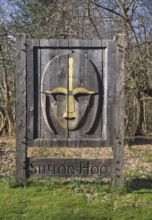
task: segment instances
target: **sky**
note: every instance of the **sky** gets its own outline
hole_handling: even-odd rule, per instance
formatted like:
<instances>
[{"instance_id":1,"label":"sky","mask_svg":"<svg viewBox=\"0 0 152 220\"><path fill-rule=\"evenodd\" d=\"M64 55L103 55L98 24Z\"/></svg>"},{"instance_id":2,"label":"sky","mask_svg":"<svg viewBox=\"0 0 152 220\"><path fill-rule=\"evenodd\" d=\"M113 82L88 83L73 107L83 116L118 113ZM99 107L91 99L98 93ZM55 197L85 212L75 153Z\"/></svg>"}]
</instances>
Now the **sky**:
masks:
<instances>
[{"instance_id":1,"label":"sky","mask_svg":"<svg viewBox=\"0 0 152 220\"><path fill-rule=\"evenodd\" d=\"M4 10L6 15L9 17L10 16L10 12L11 14L14 10L12 9L14 8L12 4L8 3L8 1L6 0L0 0L0 4Z\"/></svg>"}]
</instances>

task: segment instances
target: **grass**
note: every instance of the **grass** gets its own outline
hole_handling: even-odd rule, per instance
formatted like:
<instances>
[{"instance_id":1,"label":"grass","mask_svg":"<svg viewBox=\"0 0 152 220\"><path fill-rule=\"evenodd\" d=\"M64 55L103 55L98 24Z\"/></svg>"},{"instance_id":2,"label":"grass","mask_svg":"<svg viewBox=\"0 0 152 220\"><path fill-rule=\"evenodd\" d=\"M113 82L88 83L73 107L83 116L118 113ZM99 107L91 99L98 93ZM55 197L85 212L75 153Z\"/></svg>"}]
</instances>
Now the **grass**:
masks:
<instances>
[{"instance_id":1,"label":"grass","mask_svg":"<svg viewBox=\"0 0 152 220\"><path fill-rule=\"evenodd\" d=\"M152 163L152 150L150 150L146 152L145 155L145 161L151 163Z\"/></svg>"},{"instance_id":2,"label":"grass","mask_svg":"<svg viewBox=\"0 0 152 220\"><path fill-rule=\"evenodd\" d=\"M97 182L82 182L76 185L75 180L65 181L67 180L53 180L48 184L48 179L46 180L31 180L28 184L23 187L14 187L9 185L9 182L0 181L0 219L5 220L18 220L22 219L31 220L79 220L83 219L90 220L106 220L110 219L117 220L121 219L124 220L134 219L145 220L152 219L152 185L147 186L144 182L134 189L135 180L130 181L129 184L126 184L127 187L119 189L111 187L109 183Z\"/></svg>"},{"instance_id":3,"label":"grass","mask_svg":"<svg viewBox=\"0 0 152 220\"><path fill-rule=\"evenodd\" d=\"M2 155L1 159L2 165L0 168L1 179L0 180L0 220L70 220L128 220L132 219L139 220L152 220L152 171L151 167L152 157L152 146L135 146L125 149L127 157L125 162L127 166L125 170L125 188L116 188L112 187L110 182L102 182L99 178L95 178L92 182L83 181L77 176L71 180L61 179L53 179L48 176L43 180L22 180L22 187L15 187L14 174L10 175L9 173L14 173L15 156L15 152ZM44 157L48 156L66 156L64 151L56 149L50 150L40 149L39 154ZM9 143L1 148L9 151L14 150L14 145ZM37 153L37 150L31 151L29 150L29 154L36 157Z\"/></svg>"}]
</instances>

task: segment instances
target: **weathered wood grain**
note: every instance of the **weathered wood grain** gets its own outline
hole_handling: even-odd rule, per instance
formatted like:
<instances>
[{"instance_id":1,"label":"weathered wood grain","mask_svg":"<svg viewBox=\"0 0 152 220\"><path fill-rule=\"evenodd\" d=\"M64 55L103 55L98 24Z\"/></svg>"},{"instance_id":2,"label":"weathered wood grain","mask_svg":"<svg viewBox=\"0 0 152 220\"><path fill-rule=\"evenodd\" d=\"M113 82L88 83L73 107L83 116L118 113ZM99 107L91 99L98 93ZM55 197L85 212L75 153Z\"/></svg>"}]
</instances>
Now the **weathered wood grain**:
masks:
<instances>
[{"instance_id":1,"label":"weathered wood grain","mask_svg":"<svg viewBox=\"0 0 152 220\"><path fill-rule=\"evenodd\" d=\"M30 141L28 141L28 146L31 147L49 147L47 148L56 147L67 147L67 139L59 139L55 138L49 139L44 138L42 139L38 138ZM107 147L106 142L106 141L99 138L95 138L97 139L89 139L90 145L90 146L94 147L98 147L99 142L100 143L102 147ZM76 143L78 142L78 139L68 139L69 145L68 144L69 149L71 147L76 147ZM86 139L81 139L81 145L84 147L88 147L88 140ZM79 147L78 145L77 147Z\"/></svg>"},{"instance_id":2,"label":"weathered wood grain","mask_svg":"<svg viewBox=\"0 0 152 220\"><path fill-rule=\"evenodd\" d=\"M25 47L26 35L24 34L16 34L16 48L17 46L16 53L16 178L16 183L20 183L21 179L26 178L26 149L27 151L26 134L27 130L26 125L26 113L27 115L26 108L26 45Z\"/></svg>"},{"instance_id":3,"label":"weathered wood grain","mask_svg":"<svg viewBox=\"0 0 152 220\"><path fill-rule=\"evenodd\" d=\"M34 71L33 54L33 41L31 40L26 40L26 44L27 50L26 54L27 60L27 64L28 64L26 68L27 70L27 76L26 80L27 86L27 113L28 111L27 118L27 138L31 140L34 139L34 102L36 101L34 95L34 91L36 83L36 81L34 84Z\"/></svg>"},{"instance_id":4,"label":"weathered wood grain","mask_svg":"<svg viewBox=\"0 0 152 220\"><path fill-rule=\"evenodd\" d=\"M30 177L34 177L41 178L50 176L52 178L72 178L76 177L83 178L104 178L111 177L112 175L112 170L113 160L111 159L93 159L73 158L41 158L37 159L33 158L28 158L28 176Z\"/></svg>"},{"instance_id":5,"label":"weathered wood grain","mask_svg":"<svg viewBox=\"0 0 152 220\"><path fill-rule=\"evenodd\" d=\"M29 144L29 141L34 139L40 137L40 90L40 67L39 69L40 61L39 51L36 48L40 47L39 46L39 40L33 40L27 39L26 41L26 45L27 53L26 51L27 63L27 68L26 66L27 74L27 114L27 141Z\"/></svg>"},{"instance_id":6,"label":"weathered wood grain","mask_svg":"<svg viewBox=\"0 0 152 220\"><path fill-rule=\"evenodd\" d=\"M46 138L51 137L49 138L54 138L56 137L55 130L52 126L52 122L55 126L55 122L51 120L53 120L53 119L50 115L51 111L50 100L49 96L44 93L51 88L52 84L52 80L50 74L50 66L49 64L53 58L57 55L56 52L56 50L51 51L51 50L47 48L48 49L41 48L40 54L41 60L41 82L41 138ZM42 48L41 44L43 44L43 40L40 40L40 45ZM55 41L54 40L54 45L58 46L57 45L57 40L55 45Z\"/></svg>"},{"instance_id":7,"label":"weathered wood grain","mask_svg":"<svg viewBox=\"0 0 152 220\"><path fill-rule=\"evenodd\" d=\"M41 40L41 46L44 45L48 47L41 49L41 71L44 75L44 71L46 72L44 76L43 84L42 88L44 88L41 90L46 90L50 91L54 89L59 87L63 87L67 88L67 81L66 77L68 64L68 55L66 60L66 54L68 54L68 50L66 49L60 49L60 45L68 48L68 42L67 40L61 41L63 40L51 40L47 41L45 40ZM62 95L60 94L53 96L51 95L46 97L46 95L42 93L42 99L40 100L45 103L44 104L43 109L44 107L43 111L47 110L48 114L44 122L44 113L41 119L41 125L42 123L41 132L41 138L47 139L50 138L56 138L56 142L59 139L63 139L67 140L68 132L66 129L62 128L58 121L62 121L62 117L64 112L64 108L66 111L66 106L62 106L62 104L57 98ZM50 124L51 124L53 128L53 132L49 132L48 126L46 126L46 120L49 116L50 118ZM57 47L51 50L52 46ZM65 79L63 81L63 77L64 75ZM48 68L46 69L47 64ZM40 92L44 92L46 91L42 91ZM44 102L44 98L46 101ZM56 120L59 119L61 120Z\"/></svg>"},{"instance_id":8,"label":"weathered wood grain","mask_svg":"<svg viewBox=\"0 0 152 220\"><path fill-rule=\"evenodd\" d=\"M79 40L75 39L77 40L69 40L69 57L73 57L74 62L73 65L73 89L78 88L85 88L86 80L86 74L87 76L86 69L87 47L87 41L85 40ZM86 105L86 101L84 96L81 94L74 96L74 105L77 116L77 117L73 123L74 126L75 122L76 121L77 121L77 125L76 130L69 131L68 140L68 146L74 146L79 147L84 146L84 148L87 144L87 141L84 141L85 140L87 140L86 129L86 120L85 116L83 117ZM68 121L68 123L72 124L72 121ZM78 48L73 49L71 48L76 47ZM83 143L82 144L82 139L83 139Z\"/></svg>"},{"instance_id":9,"label":"weathered wood grain","mask_svg":"<svg viewBox=\"0 0 152 220\"><path fill-rule=\"evenodd\" d=\"M37 83L35 94L34 96L37 101L35 104L35 108L37 109L37 123L35 119L34 123L36 123L35 130L36 128L36 131L34 135L35 138L40 138L41 136L41 116L42 112L41 107L41 74L42 76L41 69L41 48L40 50L38 46L34 48L34 70L35 76L37 80L36 85ZM37 41L38 45L40 45L40 40Z\"/></svg>"},{"instance_id":10,"label":"weathered wood grain","mask_svg":"<svg viewBox=\"0 0 152 220\"><path fill-rule=\"evenodd\" d=\"M17 34L16 83L16 126L17 131L16 142L16 180L18 183L21 178L32 177L41 177L49 175L51 171L52 177L63 177L70 178L77 173L82 177L93 177L97 176L103 178L113 176L113 183L116 185L123 185L123 160L124 126L123 122L124 110L123 102L124 94L123 90L124 70L124 37L121 35L116 36L115 40L30 40L26 40L25 34ZM101 160L95 160L64 158L55 158L39 159L27 158L27 145L34 147L85 147L90 146L94 147L113 146L113 159ZM69 119L70 113L70 108L73 104L77 117ZM88 91L92 92L85 96L82 91ZM72 69L72 79L69 77ZM58 88L62 89L58 94ZM76 94L77 91L81 91L81 93ZM69 66L71 61L73 66ZM52 93L53 89L57 92ZM69 98L72 100L70 105Z\"/></svg>"},{"instance_id":11,"label":"weathered wood grain","mask_svg":"<svg viewBox=\"0 0 152 220\"><path fill-rule=\"evenodd\" d=\"M115 44L115 64L114 85L114 117L113 124L114 122L113 131L113 147L114 167L114 185L119 185L119 186L123 185L124 181L123 167L124 159L124 48L125 44L124 39L125 36L120 34L116 36L114 40Z\"/></svg>"},{"instance_id":12,"label":"weathered wood grain","mask_svg":"<svg viewBox=\"0 0 152 220\"><path fill-rule=\"evenodd\" d=\"M112 146L113 144L113 134L114 118L113 120L114 115L113 115L115 110L114 107L114 101L113 103L114 97L114 86L115 68L115 58L116 60L115 53L115 48L114 41L112 40L108 40L107 43L107 63L107 76L106 80L107 86L107 92L105 97L106 101L106 107L107 117L105 122L107 127L106 134L107 141L107 145Z\"/></svg>"},{"instance_id":13,"label":"weathered wood grain","mask_svg":"<svg viewBox=\"0 0 152 220\"><path fill-rule=\"evenodd\" d=\"M56 73L57 75L57 82L56 86L58 87L62 87L68 89L68 51L68 40L58 40L58 46L57 55L58 53L57 62L58 68ZM65 95L58 94L57 107L57 116L60 120L60 125L57 121L57 125L58 133L57 139L63 139L67 140L68 138L68 132L67 127L68 129L68 124L67 120L63 116L66 110L67 98L67 96ZM61 126L62 123L62 125L64 124L66 128L66 129ZM61 49L60 46L65 47L65 49Z\"/></svg>"},{"instance_id":14,"label":"weathered wood grain","mask_svg":"<svg viewBox=\"0 0 152 220\"><path fill-rule=\"evenodd\" d=\"M90 96L91 100L89 101L93 102L91 104L87 122L87 126L88 132L87 131L88 146L91 146L92 142L91 139L96 139L100 140L102 136L102 126L101 122L102 112L103 92L103 80L102 82L103 75L102 77L103 72L102 67L103 69L102 56L102 49L89 49L91 48L97 46L95 47L101 48L101 40L88 40L88 57L89 61L93 64L91 69L88 65L87 74L90 89L91 88L95 91L95 95ZM98 142L93 143L93 147L96 143L99 148L101 144L99 140L99 144ZM100 138L100 139L97 138L101 137Z\"/></svg>"}]
</instances>

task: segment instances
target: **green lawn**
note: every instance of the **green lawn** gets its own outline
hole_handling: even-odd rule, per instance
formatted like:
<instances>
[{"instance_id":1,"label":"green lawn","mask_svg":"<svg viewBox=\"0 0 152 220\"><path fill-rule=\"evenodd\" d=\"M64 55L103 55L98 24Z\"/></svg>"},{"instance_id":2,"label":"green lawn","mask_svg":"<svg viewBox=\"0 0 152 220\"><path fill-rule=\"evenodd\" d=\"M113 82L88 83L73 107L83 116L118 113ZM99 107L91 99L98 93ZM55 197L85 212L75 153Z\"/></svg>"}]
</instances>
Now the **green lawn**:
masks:
<instances>
[{"instance_id":1,"label":"green lawn","mask_svg":"<svg viewBox=\"0 0 152 220\"><path fill-rule=\"evenodd\" d=\"M5 181L1 180L0 183L0 220L19 220L23 219L30 220L83 220L106 220L111 219L118 220L120 219L125 220L135 219L139 220L152 220L152 184L151 180L137 180L130 182L127 188L119 189L112 188L109 184L105 184L102 182L95 181L94 183L82 183L77 178L68 182L65 180L57 180L48 179L41 181L32 180L28 186L11 188L7 185L11 185L9 180ZM135 186L136 190L133 190Z\"/></svg>"},{"instance_id":2,"label":"green lawn","mask_svg":"<svg viewBox=\"0 0 152 220\"><path fill-rule=\"evenodd\" d=\"M15 187L14 182L14 176L8 173L14 173L15 165L15 144L10 144L5 146L6 152L11 152L4 155L0 168L0 220L70 220L111 220L128 220L132 219L139 220L152 220L152 145L125 147L125 177L127 180L124 188L120 189L113 188L109 182L105 182L95 179L91 182L81 181L81 178L75 178L70 180L46 178L43 180L33 180L27 181L23 180L22 183L24 187ZM41 151L39 156L55 156L51 150L50 155L44 151ZM60 152L61 155L66 150Z\"/></svg>"}]
</instances>

